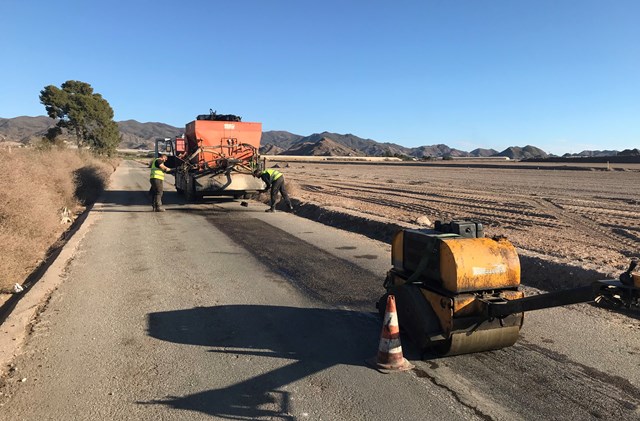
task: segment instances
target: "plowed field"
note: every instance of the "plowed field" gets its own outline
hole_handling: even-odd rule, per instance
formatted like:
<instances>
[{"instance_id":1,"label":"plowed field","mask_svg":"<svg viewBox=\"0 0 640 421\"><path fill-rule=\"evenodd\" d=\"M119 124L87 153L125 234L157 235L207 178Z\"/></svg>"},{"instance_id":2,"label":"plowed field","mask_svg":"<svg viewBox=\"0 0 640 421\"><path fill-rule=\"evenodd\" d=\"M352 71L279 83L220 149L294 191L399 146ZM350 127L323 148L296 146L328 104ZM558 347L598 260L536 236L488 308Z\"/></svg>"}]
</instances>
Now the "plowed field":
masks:
<instances>
[{"instance_id":1,"label":"plowed field","mask_svg":"<svg viewBox=\"0 0 640 421\"><path fill-rule=\"evenodd\" d=\"M640 164L629 164L615 168L547 166L521 164L485 165L381 164L305 162L278 162L288 181L293 198L347 215L358 215L364 221L370 219L382 223L391 222L414 227L421 216L434 220L470 219L483 222L487 236L505 236L518 248L523 268L523 282L542 287L576 285L599 278L617 276L627 268L631 257L638 256L640 240ZM366 233L376 226L365 223L352 226L352 230Z\"/></svg>"}]
</instances>

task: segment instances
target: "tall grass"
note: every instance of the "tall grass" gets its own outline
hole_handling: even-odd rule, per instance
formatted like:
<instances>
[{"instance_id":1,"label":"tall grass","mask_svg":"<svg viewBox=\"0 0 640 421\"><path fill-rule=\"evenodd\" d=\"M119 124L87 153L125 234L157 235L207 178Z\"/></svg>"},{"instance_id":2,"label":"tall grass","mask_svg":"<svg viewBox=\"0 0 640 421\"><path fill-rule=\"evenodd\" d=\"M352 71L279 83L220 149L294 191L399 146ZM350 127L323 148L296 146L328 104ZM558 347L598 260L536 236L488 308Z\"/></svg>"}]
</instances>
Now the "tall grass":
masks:
<instances>
[{"instance_id":1,"label":"tall grass","mask_svg":"<svg viewBox=\"0 0 640 421\"><path fill-rule=\"evenodd\" d=\"M30 149L0 149L0 166L4 169L0 173L0 291L5 291L16 283L21 283L36 266L46 257L46 253L69 226L61 223L63 209L67 208L72 211L77 211L96 198L106 185L108 179L114 168L113 163L98 160L88 153L76 150L60 149L39 150Z\"/></svg>"}]
</instances>

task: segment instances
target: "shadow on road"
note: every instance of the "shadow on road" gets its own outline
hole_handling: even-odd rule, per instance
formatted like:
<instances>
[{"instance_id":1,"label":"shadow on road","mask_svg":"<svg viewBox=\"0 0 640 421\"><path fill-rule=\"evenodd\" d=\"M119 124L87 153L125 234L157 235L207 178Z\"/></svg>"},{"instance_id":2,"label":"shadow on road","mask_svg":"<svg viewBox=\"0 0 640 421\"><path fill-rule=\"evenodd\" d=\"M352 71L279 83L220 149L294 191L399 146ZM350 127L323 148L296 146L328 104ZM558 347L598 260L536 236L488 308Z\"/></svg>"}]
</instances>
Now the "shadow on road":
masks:
<instances>
[{"instance_id":1,"label":"shadow on road","mask_svg":"<svg viewBox=\"0 0 640 421\"><path fill-rule=\"evenodd\" d=\"M223 418L236 419L253 419L265 417L272 419L291 419L289 393L282 387L336 365L363 366L365 359L376 354L380 328L378 320L370 314L346 310L298 308L277 306L245 305L227 305L148 314L148 333L151 337L174 343L212 347L209 351L214 359L223 354L259 356L289 360L285 365L268 372L222 388L184 396L171 396L143 404L161 404L177 409L196 411Z\"/></svg>"},{"instance_id":2,"label":"shadow on road","mask_svg":"<svg viewBox=\"0 0 640 421\"><path fill-rule=\"evenodd\" d=\"M99 206L93 211L100 212L141 212L139 209L124 209L121 207L132 206L148 206L151 210L151 200L148 190L106 190L96 202ZM181 210L195 206L205 204L221 204L235 201L235 199L228 197L207 197L199 199L197 202L189 203L184 197L176 192L177 191L165 191L162 200L164 206ZM146 212L146 208L142 212Z\"/></svg>"}]
</instances>

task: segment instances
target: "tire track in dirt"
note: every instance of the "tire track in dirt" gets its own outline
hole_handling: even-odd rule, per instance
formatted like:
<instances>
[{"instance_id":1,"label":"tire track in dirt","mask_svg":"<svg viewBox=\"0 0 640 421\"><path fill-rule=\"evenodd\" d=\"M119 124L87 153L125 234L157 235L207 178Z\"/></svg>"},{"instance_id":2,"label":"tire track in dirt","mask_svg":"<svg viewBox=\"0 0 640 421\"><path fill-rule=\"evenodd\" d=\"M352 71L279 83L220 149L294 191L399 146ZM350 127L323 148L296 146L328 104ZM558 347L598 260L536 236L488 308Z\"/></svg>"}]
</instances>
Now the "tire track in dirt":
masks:
<instances>
[{"instance_id":1,"label":"tire track in dirt","mask_svg":"<svg viewBox=\"0 0 640 421\"><path fill-rule=\"evenodd\" d=\"M569 211L561 205L555 204L552 198L541 198L533 200L535 204L545 209L550 213L554 214L558 219L567 221L574 229L588 237L594 237L604 243L616 248L623 244L631 249L635 249L638 244L623 236L619 235L613 231L604 229L601 225L579 214L573 213ZM632 251L626 251L624 250L620 252L629 258L636 254Z\"/></svg>"},{"instance_id":2,"label":"tire track in dirt","mask_svg":"<svg viewBox=\"0 0 640 421\"><path fill-rule=\"evenodd\" d=\"M450 219L473 218L480 219L487 225L495 224L496 219L504 224L516 224L557 228L567 227L556 216L546 213L540 213L540 209L521 203L513 203L505 204L490 196L478 196L470 194L450 194L377 187L364 188L358 184L344 183L328 183L327 187L334 187L330 192L331 196L355 197L351 194L344 194L345 190L354 193L358 200L373 204L396 209L399 208L420 214L433 215L439 218ZM302 188L317 192L321 189L306 185ZM428 206L424 204L416 205L415 200L437 205ZM394 199L403 198L408 199L405 201L388 199L391 195ZM375 196L375 198L365 197L362 193Z\"/></svg>"}]
</instances>

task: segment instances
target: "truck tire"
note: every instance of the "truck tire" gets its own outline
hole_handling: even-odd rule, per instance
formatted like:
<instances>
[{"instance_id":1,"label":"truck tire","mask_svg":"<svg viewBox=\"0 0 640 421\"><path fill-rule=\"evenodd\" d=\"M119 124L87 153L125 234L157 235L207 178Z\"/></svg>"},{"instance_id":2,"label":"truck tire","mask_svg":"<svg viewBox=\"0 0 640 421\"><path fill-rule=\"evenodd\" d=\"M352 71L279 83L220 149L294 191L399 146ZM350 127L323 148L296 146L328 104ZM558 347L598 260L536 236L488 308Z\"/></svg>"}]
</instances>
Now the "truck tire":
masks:
<instances>
[{"instance_id":1,"label":"truck tire","mask_svg":"<svg viewBox=\"0 0 640 421\"><path fill-rule=\"evenodd\" d=\"M195 202L197 199L197 195L195 191L195 181L193 177L188 176L186 179L186 184L185 197L188 202Z\"/></svg>"},{"instance_id":2,"label":"truck tire","mask_svg":"<svg viewBox=\"0 0 640 421\"><path fill-rule=\"evenodd\" d=\"M179 195L183 195L184 193L184 182L185 178L182 172L178 171L175 175L174 178L174 185L176 190Z\"/></svg>"}]
</instances>

